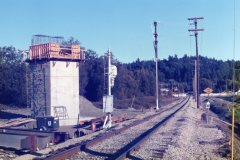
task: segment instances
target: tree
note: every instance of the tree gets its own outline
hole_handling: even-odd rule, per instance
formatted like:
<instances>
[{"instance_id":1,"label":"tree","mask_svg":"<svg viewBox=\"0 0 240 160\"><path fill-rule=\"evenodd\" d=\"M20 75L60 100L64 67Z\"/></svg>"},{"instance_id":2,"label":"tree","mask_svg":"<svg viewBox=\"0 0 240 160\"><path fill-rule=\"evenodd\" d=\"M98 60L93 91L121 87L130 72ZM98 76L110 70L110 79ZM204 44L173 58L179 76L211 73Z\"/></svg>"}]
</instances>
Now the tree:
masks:
<instances>
[{"instance_id":1,"label":"tree","mask_svg":"<svg viewBox=\"0 0 240 160\"><path fill-rule=\"evenodd\" d=\"M81 65L82 69L80 71L80 93L81 93L87 98L90 100L94 101L98 101L102 98L103 94L103 58L98 56L95 52L91 50L87 50L85 54L86 54L86 62Z\"/></svg>"},{"instance_id":2,"label":"tree","mask_svg":"<svg viewBox=\"0 0 240 160\"><path fill-rule=\"evenodd\" d=\"M76 44L80 44L79 40L75 39L74 37L70 37L68 40L63 42L64 45L69 45Z\"/></svg>"},{"instance_id":3,"label":"tree","mask_svg":"<svg viewBox=\"0 0 240 160\"><path fill-rule=\"evenodd\" d=\"M131 63L122 63L114 58L112 62L117 66L118 74L115 80L115 84L112 90L114 97L119 100L130 99L134 96L139 97L153 97L155 93L155 63L152 59L146 61L138 59ZM9 104L22 105L22 106L26 105L26 80L25 82L26 71L25 64L21 61L21 57L14 47L0 47L0 103ZM236 85L236 90L240 89L240 61L236 61L235 64L236 80L232 82L233 68L233 61L224 61L200 56L200 93L207 87L213 88L214 92L220 92L231 88L233 83ZM80 85L79 86L80 94L92 101L101 101L103 96L104 78L104 67L103 56L99 56L94 50L86 50L86 58L85 62L80 64L79 80ZM159 74L159 81L166 87L167 85L171 89L172 84L180 84L180 90L191 91L192 87L194 72L194 63L195 57L185 55L180 58L176 56L169 56L168 59L158 60ZM72 38L67 44L72 44L78 41Z\"/></svg>"},{"instance_id":4,"label":"tree","mask_svg":"<svg viewBox=\"0 0 240 160\"><path fill-rule=\"evenodd\" d=\"M14 47L0 47L0 98L0 103L9 104L22 105L26 105L26 90L25 71L26 71L25 64L21 62L21 56L16 50Z\"/></svg>"}]
</instances>

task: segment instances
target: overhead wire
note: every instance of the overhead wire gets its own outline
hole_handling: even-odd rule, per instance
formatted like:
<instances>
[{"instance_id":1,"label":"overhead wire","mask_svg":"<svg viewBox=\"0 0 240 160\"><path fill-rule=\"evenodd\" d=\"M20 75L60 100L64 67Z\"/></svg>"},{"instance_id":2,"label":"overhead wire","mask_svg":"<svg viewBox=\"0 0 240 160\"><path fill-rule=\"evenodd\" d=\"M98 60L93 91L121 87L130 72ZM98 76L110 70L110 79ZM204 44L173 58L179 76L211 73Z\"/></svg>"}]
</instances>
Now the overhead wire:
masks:
<instances>
[{"instance_id":1,"label":"overhead wire","mask_svg":"<svg viewBox=\"0 0 240 160\"><path fill-rule=\"evenodd\" d=\"M233 160L234 158L234 152L235 154L234 145L234 137L235 133L234 128L235 121L234 120L235 116L234 118L235 106L234 106L235 90L235 44L236 40L235 33L236 28L235 27L236 25L235 20L236 22L236 17L235 12L236 14L235 6L236 8L236 4L235 0L233 0L233 28L233 60L232 67L233 71L232 80L232 95L233 93L232 102L232 130L231 143L232 141L231 146L231 159Z\"/></svg>"},{"instance_id":2,"label":"overhead wire","mask_svg":"<svg viewBox=\"0 0 240 160\"><path fill-rule=\"evenodd\" d=\"M232 54L233 58L232 69L233 69L232 82L233 80L232 87L233 94L235 91L235 87L234 83L235 79L235 49L236 45L235 47L236 39L236 35L235 37L236 31L236 26L235 28L236 24L236 17L235 12L236 14L236 10L235 6L236 4L235 0L234 0L233 13L233 56Z\"/></svg>"},{"instance_id":3,"label":"overhead wire","mask_svg":"<svg viewBox=\"0 0 240 160\"><path fill-rule=\"evenodd\" d=\"M189 47L190 51L190 56L194 55L193 54L192 47L192 35L190 33L189 38L189 45L190 49ZM189 21L189 23L188 28L189 30L191 25Z\"/></svg>"},{"instance_id":4,"label":"overhead wire","mask_svg":"<svg viewBox=\"0 0 240 160\"><path fill-rule=\"evenodd\" d=\"M204 51L203 47L204 49L204 32L200 32L201 36L200 45L200 54L203 54L203 49ZM205 20L204 22L203 20L202 25L203 23L202 27L203 29L205 25L204 24Z\"/></svg>"}]
</instances>

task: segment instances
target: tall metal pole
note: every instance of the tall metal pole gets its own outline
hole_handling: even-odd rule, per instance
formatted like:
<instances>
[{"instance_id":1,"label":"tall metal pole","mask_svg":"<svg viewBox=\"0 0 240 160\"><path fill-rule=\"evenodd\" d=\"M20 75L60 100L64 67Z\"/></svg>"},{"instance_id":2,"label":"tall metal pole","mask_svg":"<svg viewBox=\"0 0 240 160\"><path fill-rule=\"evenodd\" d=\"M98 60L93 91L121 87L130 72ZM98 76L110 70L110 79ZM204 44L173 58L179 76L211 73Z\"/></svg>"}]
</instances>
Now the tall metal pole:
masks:
<instances>
[{"instance_id":1,"label":"tall metal pole","mask_svg":"<svg viewBox=\"0 0 240 160\"><path fill-rule=\"evenodd\" d=\"M196 74L196 92L197 96L196 94L197 103L197 107L198 109L200 105L199 86L199 69L200 71L199 62L198 46L198 31L204 31L204 29L198 29L197 26L197 20L204 19L203 17L197 17L193 18L188 18L189 22L191 19L194 23L193 24L195 25L195 29L190 29L187 31L193 31L195 36L196 48L196 69L197 67L196 71L197 69Z\"/></svg>"},{"instance_id":2,"label":"tall metal pole","mask_svg":"<svg viewBox=\"0 0 240 160\"><path fill-rule=\"evenodd\" d=\"M111 75L110 77L111 71L110 73L111 67L111 53L109 48L108 50L108 95L111 96Z\"/></svg>"},{"instance_id":3,"label":"tall metal pole","mask_svg":"<svg viewBox=\"0 0 240 160\"><path fill-rule=\"evenodd\" d=\"M158 43L157 36L158 38L157 29L157 23L155 20L153 24L155 28L154 36L155 40L154 42L155 56L156 70L156 110L159 110L158 99L158 49L157 47Z\"/></svg>"},{"instance_id":4,"label":"tall metal pole","mask_svg":"<svg viewBox=\"0 0 240 160\"><path fill-rule=\"evenodd\" d=\"M107 74L108 78L107 95L105 101L105 108L112 108L111 110L113 110L113 106L113 103L110 105L112 105L112 106L109 106L110 104L107 103L109 103L109 99L111 98L111 86L112 88L111 81L112 75L111 71L112 67L111 62L111 53L109 48L107 54L108 58L108 62L107 66L108 64ZM107 111L106 114L106 116L104 121L103 128L111 128L112 124L111 113L113 111Z\"/></svg>"}]
</instances>

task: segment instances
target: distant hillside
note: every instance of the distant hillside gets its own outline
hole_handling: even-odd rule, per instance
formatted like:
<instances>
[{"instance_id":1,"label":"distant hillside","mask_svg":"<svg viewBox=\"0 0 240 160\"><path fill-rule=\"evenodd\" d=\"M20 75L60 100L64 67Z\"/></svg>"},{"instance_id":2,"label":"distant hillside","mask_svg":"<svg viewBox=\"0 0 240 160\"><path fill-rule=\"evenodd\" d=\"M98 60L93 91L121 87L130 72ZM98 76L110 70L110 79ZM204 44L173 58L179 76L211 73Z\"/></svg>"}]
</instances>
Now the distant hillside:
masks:
<instances>
[{"instance_id":1,"label":"distant hillside","mask_svg":"<svg viewBox=\"0 0 240 160\"><path fill-rule=\"evenodd\" d=\"M113 91L114 96L119 99L123 99L132 98L134 95L138 97L147 96L153 96L155 92L155 63L153 60L149 61L146 61L138 59L131 63L122 63L116 60L114 62L118 69L118 76L116 77L115 84ZM168 59L159 60L159 80L161 84L161 87L168 88L177 88L181 91L188 91L192 90L192 86L194 71L194 63L195 57L185 55L179 59L176 55L173 56L169 56ZM229 60L225 61L200 56L200 89L201 93L207 86L213 88L214 92L219 92L228 91L232 89L233 62ZM88 50L87 55L87 60L82 66L80 70L80 79L81 81L80 86L81 94L85 96L90 100L97 101L101 99L103 94L103 58L98 56L94 51ZM240 77L239 70L236 70L236 77L237 81L235 81L236 89L240 89L240 83L239 79ZM240 61L236 61L236 68L240 68Z\"/></svg>"}]
</instances>

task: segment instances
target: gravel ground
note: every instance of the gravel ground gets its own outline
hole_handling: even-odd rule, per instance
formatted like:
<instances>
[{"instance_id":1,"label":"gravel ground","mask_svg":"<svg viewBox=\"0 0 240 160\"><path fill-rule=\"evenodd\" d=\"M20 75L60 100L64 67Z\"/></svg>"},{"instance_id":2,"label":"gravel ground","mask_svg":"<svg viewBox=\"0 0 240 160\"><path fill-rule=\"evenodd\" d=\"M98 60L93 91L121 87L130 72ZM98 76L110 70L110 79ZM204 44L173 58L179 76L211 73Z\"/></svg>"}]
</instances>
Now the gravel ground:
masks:
<instances>
[{"instance_id":1,"label":"gravel ground","mask_svg":"<svg viewBox=\"0 0 240 160\"><path fill-rule=\"evenodd\" d=\"M92 147L88 148L85 152L79 152L79 154L78 155L74 155L71 159L103 159L115 152L130 142L135 138L144 132L148 129L149 129L157 123L163 119L171 113L175 111L178 107L174 107L174 109L168 110L168 108L172 107L172 105L168 105L166 108L159 112L163 112L160 115L146 122L133 127L115 136L103 141L103 142L97 144ZM149 112L148 115L152 114L155 114L155 112ZM146 113L144 116L145 118L147 115Z\"/></svg>"},{"instance_id":2,"label":"gravel ground","mask_svg":"<svg viewBox=\"0 0 240 160\"><path fill-rule=\"evenodd\" d=\"M188 106L175 115L174 118L169 120L167 124L163 126L145 143L141 146L140 150L131 153L132 159L138 158L145 159L172 159L176 160L191 159L218 159L228 159L221 156L218 152L223 146L229 138L223 132L217 128L215 123L207 124L200 119L203 111L195 108L195 102L191 100ZM88 152L80 152L72 157L71 159L103 159L107 156L92 156L88 153L95 154L108 154L115 151L125 144L131 141L132 138L146 130L146 126L150 127L161 119L158 117L153 121L139 125L138 127L130 129L124 133L124 136L118 136L119 139L110 139L101 143L93 147L89 148ZM80 143L91 139L106 131L102 130L83 137L72 139L61 144L52 146L43 150L37 152L46 156L49 153L76 143ZM32 159L37 156L34 156L29 154L21 156L15 155L14 152L8 151L7 152L0 148L0 160L8 160L16 158L21 160ZM135 118L115 125L116 130L117 129L130 124L135 121L155 113L155 112L138 113ZM163 117L170 113L164 112L161 117ZM164 107L168 108L174 104L176 104L176 102Z\"/></svg>"},{"instance_id":3,"label":"gravel ground","mask_svg":"<svg viewBox=\"0 0 240 160\"><path fill-rule=\"evenodd\" d=\"M182 110L172 119L164 126L160 129L143 145L139 151L131 153L133 157L137 157L143 159L157 159L182 160L207 159L217 159L219 160L228 158L221 157L218 153L218 149L222 147L225 141L226 137L224 133L220 130L213 124L207 124L201 121L201 116L203 111L195 108L195 102L191 99L188 106Z\"/></svg>"},{"instance_id":4,"label":"gravel ground","mask_svg":"<svg viewBox=\"0 0 240 160\"><path fill-rule=\"evenodd\" d=\"M83 142L87 140L89 140L93 139L101 134L105 133L107 131L105 130L101 130L97 132L95 132L93 133L85 136L73 139L71 139L63 143L57 145L51 146L48 148L41 150L36 153L44 155L41 157L43 158L50 153L60 149L62 149L71 145L73 145L77 143L81 144ZM122 128L122 127L130 124L135 121L143 118L150 115L155 114L155 112L146 111L144 112L140 112L132 111L135 113L133 113L135 117L134 118L120 123L114 124L113 125L114 128L117 129ZM27 154L25 155L19 156L15 159L22 160L28 160L38 157L36 156L31 154ZM170 107L168 106L172 106L177 103L177 102L178 101L174 102L163 107L168 108ZM131 114L132 113L128 110L124 111L127 112ZM90 103L89 105L91 105Z\"/></svg>"},{"instance_id":5,"label":"gravel ground","mask_svg":"<svg viewBox=\"0 0 240 160\"><path fill-rule=\"evenodd\" d=\"M17 155L13 152L15 151L5 151L4 149L0 149L0 160L9 160L13 159L19 155Z\"/></svg>"}]
</instances>

